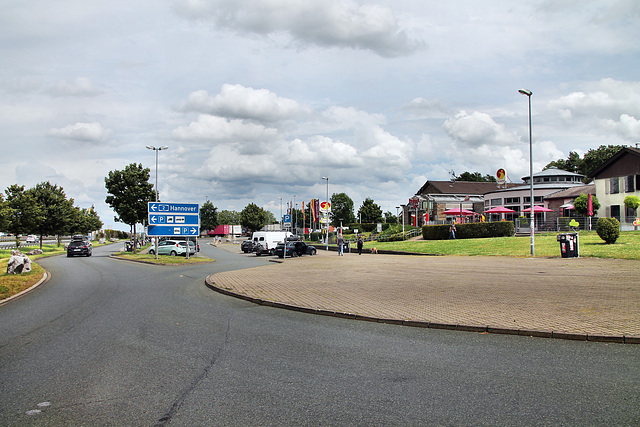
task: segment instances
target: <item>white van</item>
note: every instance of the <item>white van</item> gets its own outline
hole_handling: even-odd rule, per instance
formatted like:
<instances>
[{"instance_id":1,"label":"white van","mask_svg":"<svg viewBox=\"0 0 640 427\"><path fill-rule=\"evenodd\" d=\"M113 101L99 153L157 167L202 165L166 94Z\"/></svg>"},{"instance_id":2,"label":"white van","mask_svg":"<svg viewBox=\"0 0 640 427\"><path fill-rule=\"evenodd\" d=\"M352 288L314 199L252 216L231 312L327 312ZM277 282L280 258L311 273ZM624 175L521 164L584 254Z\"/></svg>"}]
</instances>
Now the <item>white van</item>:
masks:
<instances>
[{"instance_id":1,"label":"white van","mask_svg":"<svg viewBox=\"0 0 640 427\"><path fill-rule=\"evenodd\" d=\"M292 236L292 233L287 231L258 231L253 233L252 238L254 249L253 249L257 256L264 254L273 255L278 242L284 242L288 236Z\"/></svg>"}]
</instances>

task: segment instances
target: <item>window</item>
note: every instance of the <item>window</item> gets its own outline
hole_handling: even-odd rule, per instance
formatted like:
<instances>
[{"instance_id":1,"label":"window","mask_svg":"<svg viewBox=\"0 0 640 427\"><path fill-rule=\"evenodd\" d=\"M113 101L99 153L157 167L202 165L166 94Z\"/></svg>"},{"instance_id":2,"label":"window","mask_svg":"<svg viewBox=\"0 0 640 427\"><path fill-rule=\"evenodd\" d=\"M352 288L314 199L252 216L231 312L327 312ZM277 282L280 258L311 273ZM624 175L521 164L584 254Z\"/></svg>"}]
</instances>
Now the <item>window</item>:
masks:
<instances>
[{"instance_id":1,"label":"window","mask_svg":"<svg viewBox=\"0 0 640 427\"><path fill-rule=\"evenodd\" d=\"M633 222L635 218L636 213L635 209L625 207L625 217L627 222Z\"/></svg>"},{"instance_id":2,"label":"window","mask_svg":"<svg viewBox=\"0 0 640 427\"><path fill-rule=\"evenodd\" d=\"M535 196L534 194L534 203L542 203L543 201L543 196ZM530 203L530 197L525 196L524 198L523 196L523 202L526 203Z\"/></svg>"},{"instance_id":3,"label":"window","mask_svg":"<svg viewBox=\"0 0 640 427\"><path fill-rule=\"evenodd\" d=\"M502 202L502 198L494 198L496 199L491 199L491 205L493 206L497 206L501 204Z\"/></svg>"},{"instance_id":4,"label":"window","mask_svg":"<svg viewBox=\"0 0 640 427\"><path fill-rule=\"evenodd\" d=\"M634 175L630 175L625 177L625 192L634 192L635 190L635 177Z\"/></svg>"},{"instance_id":5,"label":"window","mask_svg":"<svg viewBox=\"0 0 640 427\"><path fill-rule=\"evenodd\" d=\"M609 182L610 190L610 194L615 194L619 193L619 181L618 177L614 177L616 178L610 178ZM618 215L619 217L619 212Z\"/></svg>"},{"instance_id":6,"label":"window","mask_svg":"<svg viewBox=\"0 0 640 427\"><path fill-rule=\"evenodd\" d=\"M520 202L520 197L513 197L509 198L505 198L504 201L505 205L508 204L519 204Z\"/></svg>"},{"instance_id":7,"label":"window","mask_svg":"<svg viewBox=\"0 0 640 427\"><path fill-rule=\"evenodd\" d=\"M620 205L611 205L610 208L610 216L619 220L620 222Z\"/></svg>"}]
</instances>

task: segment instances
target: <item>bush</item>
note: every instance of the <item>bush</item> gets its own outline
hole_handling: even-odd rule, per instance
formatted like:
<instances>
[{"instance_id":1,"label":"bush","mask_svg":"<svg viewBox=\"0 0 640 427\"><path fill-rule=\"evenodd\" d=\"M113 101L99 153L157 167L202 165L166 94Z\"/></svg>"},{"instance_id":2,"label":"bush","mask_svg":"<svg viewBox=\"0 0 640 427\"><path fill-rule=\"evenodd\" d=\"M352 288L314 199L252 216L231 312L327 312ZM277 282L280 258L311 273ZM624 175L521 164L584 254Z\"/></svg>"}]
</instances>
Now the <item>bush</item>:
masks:
<instances>
[{"instance_id":1,"label":"bush","mask_svg":"<svg viewBox=\"0 0 640 427\"><path fill-rule=\"evenodd\" d=\"M513 222L509 221L502 221L498 222L484 222L461 224L456 224L456 239L482 238L497 237L506 237L513 236L515 231L515 226ZM423 226L422 232L424 240L439 240L448 239L450 224L443 225L431 225Z\"/></svg>"},{"instance_id":2,"label":"bush","mask_svg":"<svg viewBox=\"0 0 640 427\"><path fill-rule=\"evenodd\" d=\"M620 234L620 222L616 218L612 218L602 217L604 218L599 218L596 224L596 231L599 237L604 240L606 244L611 244L615 243L618 238Z\"/></svg>"}]
</instances>

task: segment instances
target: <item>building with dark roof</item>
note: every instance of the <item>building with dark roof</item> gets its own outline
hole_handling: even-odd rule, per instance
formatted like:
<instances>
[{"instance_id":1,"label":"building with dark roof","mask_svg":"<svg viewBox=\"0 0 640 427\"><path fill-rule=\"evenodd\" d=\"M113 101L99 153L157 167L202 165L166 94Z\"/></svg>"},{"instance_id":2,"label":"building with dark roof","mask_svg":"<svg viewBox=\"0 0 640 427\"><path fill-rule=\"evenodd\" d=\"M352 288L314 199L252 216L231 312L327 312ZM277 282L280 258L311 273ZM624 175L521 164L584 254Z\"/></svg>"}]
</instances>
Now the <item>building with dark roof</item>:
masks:
<instances>
[{"instance_id":1,"label":"building with dark roof","mask_svg":"<svg viewBox=\"0 0 640 427\"><path fill-rule=\"evenodd\" d=\"M601 206L600 211L600 217L615 217L620 221L623 230L633 229L633 223L640 214L635 210L625 207L624 200L627 195L634 195L640 197L640 149L636 148L626 147L619 151L588 175L595 180L596 194Z\"/></svg>"}]
</instances>

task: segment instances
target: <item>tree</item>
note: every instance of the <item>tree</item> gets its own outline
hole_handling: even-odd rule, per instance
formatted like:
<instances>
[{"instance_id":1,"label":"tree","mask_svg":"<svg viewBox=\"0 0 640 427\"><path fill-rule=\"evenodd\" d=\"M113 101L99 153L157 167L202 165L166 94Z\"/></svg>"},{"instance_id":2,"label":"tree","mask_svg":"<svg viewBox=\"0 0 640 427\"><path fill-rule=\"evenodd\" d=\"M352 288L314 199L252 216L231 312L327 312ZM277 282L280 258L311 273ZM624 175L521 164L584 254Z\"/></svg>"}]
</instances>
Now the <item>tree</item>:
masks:
<instances>
[{"instance_id":1,"label":"tree","mask_svg":"<svg viewBox=\"0 0 640 427\"><path fill-rule=\"evenodd\" d=\"M22 234L28 234L37 230L38 224L44 220L44 214L41 207L34 196L33 192L25 191L24 186L19 186L15 184L5 189L6 199L5 209L8 214L8 218L7 231L15 235L16 239L16 248L20 243L18 235Z\"/></svg>"},{"instance_id":2,"label":"tree","mask_svg":"<svg viewBox=\"0 0 640 427\"><path fill-rule=\"evenodd\" d=\"M358 212L361 219L361 223L375 223L382 222L382 210L378 205L374 203L373 199L367 197L360 208Z\"/></svg>"},{"instance_id":3,"label":"tree","mask_svg":"<svg viewBox=\"0 0 640 427\"><path fill-rule=\"evenodd\" d=\"M218 225L218 218L217 209L211 201L207 200L200 208L200 223L201 229L206 231L215 229Z\"/></svg>"},{"instance_id":4,"label":"tree","mask_svg":"<svg viewBox=\"0 0 640 427\"><path fill-rule=\"evenodd\" d=\"M396 215L389 211L388 211L384 213L384 219L386 223L397 223L398 219L397 215Z\"/></svg>"},{"instance_id":5,"label":"tree","mask_svg":"<svg viewBox=\"0 0 640 427\"><path fill-rule=\"evenodd\" d=\"M602 145L596 149L591 149L580 159L579 155L575 152L570 152L568 159L560 159L550 162L544 169L554 167L587 176L594 170L623 148L625 146L613 145ZM586 177L584 181L588 180Z\"/></svg>"},{"instance_id":6,"label":"tree","mask_svg":"<svg viewBox=\"0 0 640 427\"><path fill-rule=\"evenodd\" d=\"M94 205L90 209L74 207L75 214L73 220L69 226L68 229L69 234L79 234L86 235L96 230L102 229L103 224L95 210Z\"/></svg>"},{"instance_id":7,"label":"tree","mask_svg":"<svg viewBox=\"0 0 640 427\"><path fill-rule=\"evenodd\" d=\"M588 194L582 194L576 198L573 203L576 213L585 216L588 214ZM594 214L595 215L600 207L601 206L598 200L595 195L592 195L592 206Z\"/></svg>"},{"instance_id":8,"label":"tree","mask_svg":"<svg viewBox=\"0 0 640 427\"><path fill-rule=\"evenodd\" d=\"M551 162L544 167L544 170L554 167L571 172L578 173L582 164L582 160L577 152L572 151L569 155L568 159L560 159Z\"/></svg>"},{"instance_id":9,"label":"tree","mask_svg":"<svg viewBox=\"0 0 640 427\"><path fill-rule=\"evenodd\" d=\"M108 177L105 178L105 186L109 194L104 201L112 208L117 215L114 219L118 222L122 222L131 226L134 234L134 252L137 246L136 227L136 223L141 223L146 220L148 213L148 202L154 200L155 196L153 185L149 181L149 168L143 168L141 164L132 163L126 167L123 171L116 170L110 171Z\"/></svg>"},{"instance_id":10,"label":"tree","mask_svg":"<svg viewBox=\"0 0 640 427\"><path fill-rule=\"evenodd\" d=\"M253 203L251 203L245 207L241 213L241 225L246 228L253 231L260 230L267 222L267 218L266 211Z\"/></svg>"},{"instance_id":11,"label":"tree","mask_svg":"<svg viewBox=\"0 0 640 427\"><path fill-rule=\"evenodd\" d=\"M356 220L353 212L354 204L352 199L345 193L335 193L331 196L331 200L332 225L339 226L341 220L344 225L354 223Z\"/></svg>"},{"instance_id":12,"label":"tree","mask_svg":"<svg viewBox=\"0 0 640 427\"><path fill-rule=\"evenodd\" d=\"M242 223L241 215L238 211L223 210L218 213L218 224L233 225L237 225Z\"/></svg>"},{"instance_id":13,"label":"tree","mask_svg":"<svg viewBox=\"0 0 640 427\"><path fill-rule=\"evenodd\" d=\"M640 207L640 199L638 196L632 195L627 195L624 200L624 204L626 208L633 209L636 213L636 217L638 214L638 207ZM638 227L634 227L635 230Z\"/></svg>"},{"instance_id":14,"label":"tree","mask_svg":"<svg viewBox=\"0 0 640 427\"><path fill-rule=\"evenodd\" d=\"M4 195L0 193L0 231L7 231L9 225L9 221L11 212L11 210L8 205L8 204L5 200Z\"/></svg>"},{"instance_id":15,"label":"tree","mask_svg":"<svg viewBox=\"0 0 640 427\"><path fill-rule=\"evenodd\" d=\"M62 187L54 185L47 181L38 184L33 188L28 190L34 197L43 215L42 220L38 222L36 229L33 231L39 236L40 244L40 249L42 249L42 242L43 236L54 235L60 236L66 230L73 219L75 213L73 203L73 199L67 199L66 195Z\"/></svg>"},{"instance_id":16,"label":"tree","mask_svg":"<svg viewBox=\"0 0 640 427\"><path fill-rule=\"evenodd\" d=\"M482 175L478 172L466 172L466 171L459 175L455 177L455 181L459 181L482 182L496 182L496 177L489 174Z\"/></svg>"}]
</instances>

